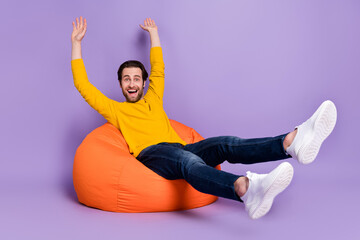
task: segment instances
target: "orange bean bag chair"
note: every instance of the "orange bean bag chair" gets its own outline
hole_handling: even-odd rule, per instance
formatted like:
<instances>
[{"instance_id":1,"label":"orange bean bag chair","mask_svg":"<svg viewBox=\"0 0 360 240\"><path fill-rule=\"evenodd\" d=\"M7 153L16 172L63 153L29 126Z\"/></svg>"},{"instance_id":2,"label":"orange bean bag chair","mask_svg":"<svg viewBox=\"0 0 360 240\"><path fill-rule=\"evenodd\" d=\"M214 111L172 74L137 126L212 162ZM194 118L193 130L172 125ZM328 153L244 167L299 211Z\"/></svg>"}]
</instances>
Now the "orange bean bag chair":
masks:
<instances>
[{"instance_id":1,"label":"orange bean bag chair","mask_svg":"<svg viewBox=\"0 0 360 240\"><path fill-rule=\"evenodd\" d=\"M217 197L215 196L202 193L196 190L183 179L175 180L168 180L160 176L148 168L136 159L129 151L127 144L120 131L108 122L89 133L78 148L75 155L73 169L73 179L75 190L77 194L79 202L91 207L114 212L151 212L170 211L190 209L204 206L216 201ZM190 143L199 141L203 139L195 130L180 123L173 120L170 120L172 126L178 134L185 142ZM220 169L219 165L216 169Z\"/></svg>"}]
</instances>

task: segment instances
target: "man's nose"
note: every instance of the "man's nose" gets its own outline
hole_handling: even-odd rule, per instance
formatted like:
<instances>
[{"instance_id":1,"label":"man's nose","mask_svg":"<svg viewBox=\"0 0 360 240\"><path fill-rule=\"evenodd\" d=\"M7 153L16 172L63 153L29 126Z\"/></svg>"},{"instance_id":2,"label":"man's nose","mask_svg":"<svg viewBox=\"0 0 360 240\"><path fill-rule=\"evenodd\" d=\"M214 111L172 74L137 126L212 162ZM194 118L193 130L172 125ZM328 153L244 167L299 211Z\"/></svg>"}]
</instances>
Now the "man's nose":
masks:
<instances>
[{"instance_id":1,"label":"man's nose","mask_svg":"<svg viewBox=\"0 0 360 240\"><path fill-rule=\"evenodd\" d=\"M134 81L132 80L131 79L129 85L130 87L134 86Z\"/></svg>"}]
</instances>

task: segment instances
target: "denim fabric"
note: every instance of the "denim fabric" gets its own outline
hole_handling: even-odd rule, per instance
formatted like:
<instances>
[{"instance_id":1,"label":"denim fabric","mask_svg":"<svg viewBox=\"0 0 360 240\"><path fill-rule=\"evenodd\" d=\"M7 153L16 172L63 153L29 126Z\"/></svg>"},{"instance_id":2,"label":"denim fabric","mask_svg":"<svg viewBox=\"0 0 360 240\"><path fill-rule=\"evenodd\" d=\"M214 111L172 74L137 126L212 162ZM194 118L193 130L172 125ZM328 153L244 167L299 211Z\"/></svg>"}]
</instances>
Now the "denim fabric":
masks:
<instances>
[{"instance_id":1,"label":"denim fabric","mask_svg":"<svg viewBox=\"0 0 360 240\"><path fill-rule=\"evenodd\" d=\"M213 168L226 160L231 163L251 164L279 160L289 158L283 147L283 142L286 134L275 137L248 139L244 139L232 136L224 136L208 138L196 143L184 145L177 143L167 143L165 142L150 146L141 151L137 158L141 162L146 166L161 176L169 180L184 179L196 189L201 192L210 194L230 199L241 201L235 192L234 187L234 183L240 176Z\"/></svg>"}]
</instances>

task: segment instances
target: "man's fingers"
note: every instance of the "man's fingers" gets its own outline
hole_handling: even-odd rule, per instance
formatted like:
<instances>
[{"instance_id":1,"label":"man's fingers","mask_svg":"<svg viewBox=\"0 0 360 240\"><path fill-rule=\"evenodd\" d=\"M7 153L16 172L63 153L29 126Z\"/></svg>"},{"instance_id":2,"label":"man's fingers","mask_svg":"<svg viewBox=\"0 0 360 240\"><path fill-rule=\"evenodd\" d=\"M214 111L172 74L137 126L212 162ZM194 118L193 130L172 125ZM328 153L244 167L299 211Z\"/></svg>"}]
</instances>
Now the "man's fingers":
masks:
<instances>
[{"instance_id":1,"label":"man's fingers","mask_svg":"<svg viewBox=\"0 0 360 240\"><path fill-rule=\"evenodd\" d=\"M76 19L76 28L80 27L79 26L79 21L77 17Z\"/></svg>"},{"instance_id":2,"label":"man's fingers","mask_svg":"<svg viewBox=\"0 0 360 240\"><path fill-rule=\"evenodd\" d=\"M156 27L155 21L150 18L146 18L144 21L144 25L139 24L142 29L146 30L150 27Z\"/></svg>"},{"instance_id":3,"label":"man's fingers","mask_svg":"<svg viewBox=\"0 0 360 240\"><path fill-rule=\"evenodd\" d=\"M73 31L76 29L74 21L72 23L73 27Z\"/></svg>"}]
</instances>

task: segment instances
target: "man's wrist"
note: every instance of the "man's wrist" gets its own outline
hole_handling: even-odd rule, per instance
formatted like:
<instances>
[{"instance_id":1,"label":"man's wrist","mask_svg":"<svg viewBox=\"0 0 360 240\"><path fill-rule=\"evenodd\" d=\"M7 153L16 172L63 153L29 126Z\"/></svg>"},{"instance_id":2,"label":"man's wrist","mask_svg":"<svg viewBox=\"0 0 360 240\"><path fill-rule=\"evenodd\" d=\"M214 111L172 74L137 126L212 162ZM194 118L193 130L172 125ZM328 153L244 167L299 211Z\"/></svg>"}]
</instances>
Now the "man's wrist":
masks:
<instances>
[{"instance_id":1,"label":"man's wrist","mask_svg":"<svg viewBox=\"0 0 360 240\"><path fill-rule=\"evenodd\" d=\"M158 33L158 29L154 28L155 29L149 29L149 33L151 34L156 33Z\"/></svg>"},{"instance_id":2,"label":"man's wrist","mask_svg":"<svg viewBox=\"0 0 360 240\"><path fill-rule=\"evenodd\" d=\"M73 46L81 46L81 41L79 41L73 40L72 43Z\"/></svg>"}]
</instances>

